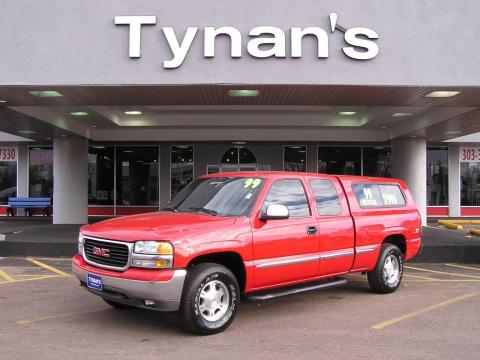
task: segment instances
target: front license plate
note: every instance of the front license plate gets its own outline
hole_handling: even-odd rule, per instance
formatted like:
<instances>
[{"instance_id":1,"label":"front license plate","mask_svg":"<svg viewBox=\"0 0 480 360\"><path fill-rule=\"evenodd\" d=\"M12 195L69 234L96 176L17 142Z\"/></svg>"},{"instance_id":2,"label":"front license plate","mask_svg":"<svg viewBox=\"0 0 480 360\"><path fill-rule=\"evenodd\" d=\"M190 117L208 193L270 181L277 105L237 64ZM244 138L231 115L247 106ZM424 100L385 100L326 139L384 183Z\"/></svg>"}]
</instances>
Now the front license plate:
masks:
<instances>
[{"instance_id":1,"label":"front license plate","mask_svg":"<svg viewBox=\"0 0 480 360\"><path fill-rule=\"evenodd\" d=\"M101 277L97 275L91 274L87 274L87 287L93 289L101 291L103 290L103 286Z\"/></svg>"}]
</instances>

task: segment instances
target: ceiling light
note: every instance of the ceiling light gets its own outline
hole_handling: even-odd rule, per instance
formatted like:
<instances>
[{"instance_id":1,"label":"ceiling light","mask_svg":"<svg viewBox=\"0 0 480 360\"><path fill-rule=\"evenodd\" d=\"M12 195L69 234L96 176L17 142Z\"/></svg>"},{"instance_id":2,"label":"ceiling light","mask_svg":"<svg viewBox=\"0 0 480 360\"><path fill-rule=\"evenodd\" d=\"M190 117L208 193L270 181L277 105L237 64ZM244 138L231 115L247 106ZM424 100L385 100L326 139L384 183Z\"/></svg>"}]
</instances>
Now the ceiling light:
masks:
<instances>
[{"instance_id":1,"label":"ceiling light","mask_svg":"<svg viewBox=\"0 0 480 360\"><path fill-rule=\"evenodd\" d=\"M8 101L4 100L0 100L0 103L6 103Z\"/></svg>"},{"instance_id":2,"label":"ceiling light","mask_svg":"<svg viewBox=\"0 0 480 360\"><path fill-rule=\"evenodd\" d=\"M384 129L388 128L385 126L380 127L383 129Z\"/></svg>"},{"instance_id":3,"label":"ceiling light","mask_svg":"<svg viewBox=\"0 0 480 360\"><path fill-rule=\"evenodd\" d=\"M125 111L124 114L129 115L142 115L142 112L137 110L133 110L131 111Z\"/></svg>"},{"instance_id":4,"label":"ceiling light","mask_svg":"<svg viewBox=\"0 0 480 360\"><path fill-rule=\"evenodd\" d=\"M460 93L460 91L434 91L426 95L426 97L437 98L445 98L452 97Z\"/></svg>"},{"instance_id":5,"label":"ceiling light","mask_svg":"<svg viewBox=\"0 0 480 360\"><path fill-rule=\"evenodd\" d=\"M62 138L66 138L68 136L66 134L62 134L61 136Z\"/></svg>"},{"instance_id":6,"label":"ceiling light","mask_svg":"<svg viewBox=\"0 0 480 360\"><path fill-rule=\"evenodd\" d=\"M413 114L411 113L401 112L397 112L393 114L392 113L392 117L401 117L410 116Z\"/></svg>"},{"instance_id":7,"label":"ceiling light","mask_svg":"<svg viewBox=\"0 0 480 360\"><path fill-rule=\"evenodd\" d=\"M74 112L70 112L70 115L75 116L87 116L91 115L87 112L83 111L78 111Z\"/></svg>"},{"instance_id":8,"label":"ceiling light","mask_svg":"<svg viewBox=\"0 0 480 360\"><path fill-rule=\"evenodd\" d=\"M412 135L411 138L416 138L417 136L416 135Z\"/></svg>"},{"instance_id":9,"label":"ceiling light","mask_svg":"<svg viewBox=\"0 0 480 360\"><path fill-rule=\"evenodd\" d=\"M241 141L236 141L232 142L232 144L237 145L243 145L247 144L247 142Z\"/></svg>"},{"instance_id":10,"label":"ceiling light","mask_svg":"<svg viewBox=\"0 0 480 360\"><path fill-rule=\"evenodd\" d=\"M234 89L228 91L228 96L233 97L255 97L259 95L259 90L247 89Z\"/></svg>"},{"instance_id":11,"label":"ceiling light","mask_svg":"<svg viewBox=\"0 0 480 360\"><path fill-rule=\"evenodd\" d=\"M443 133L446 135L460 134L463 132L461 131L448 131Z\"/></svg>"},{"instance_id":12,"label":"ceiling light","mask_svg":"<svg viewBox=\"0 0 480 360\"><path fill-rule=\"evenodd\" d=\"M41 90L37 91L30 91L29 93L34 96L39 97L60 97L64 96L60 93L56 91L52 90Z\"/></svg>"},{"instance_id":13,"label":"ceiling light","mask_svg":"<svg viewBox=\"0 0 480 360\"><path fill-rule=\"evenodd\" d=\"M97 126L96 125L92 125L91 128L96 128Z\"/></svg>"},{"instance_id":14,"label":"ceiling light","mask_svg":"<svg viewBox=\"0 0 480 360\"><path fill-rule=\"evenodd\" d=\"M342 111L338 113L338 115L347 116L352 116L356 114L356 112L354 111Z\"/></svg>"},{"instance_id":15,"label":"ceiling light","mask_svg":"<svg viewBox=\"0 0 480 360\"><path fill-rule=\"evenodd\" d=\"M37 131L29 130L19 130L18 133L27 134L35 134L36 132Z\"/></svg>"},{"instance_id":16,"label":"ceiling light","mask_svg":"<svg viewBox=\"0 0 480 360\"><path fill-rule=\"evenodd\" d=\"M51 137L47 137L46 140L52 140L52 138Z\"/></svg>"}]
</instances>

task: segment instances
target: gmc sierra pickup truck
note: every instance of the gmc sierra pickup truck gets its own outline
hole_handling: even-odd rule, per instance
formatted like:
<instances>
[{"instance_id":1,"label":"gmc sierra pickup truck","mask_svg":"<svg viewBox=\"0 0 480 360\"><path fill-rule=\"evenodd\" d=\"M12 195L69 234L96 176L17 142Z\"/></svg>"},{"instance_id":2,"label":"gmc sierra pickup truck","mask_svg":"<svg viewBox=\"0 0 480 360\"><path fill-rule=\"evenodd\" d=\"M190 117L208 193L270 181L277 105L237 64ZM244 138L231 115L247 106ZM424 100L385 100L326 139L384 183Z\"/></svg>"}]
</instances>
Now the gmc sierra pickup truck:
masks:
<instances>
[{"instance_id":1,"label":"gmc sierra pickup truck","mask_svg":"<svg viewBox=\"0 0 480 360\"><path fill-rule=\"evenodd\" d=\"M83 286L115 308L138 307L161 311L178 311L179 317L188 329L199 334L213 334L224 330L231 324L239 308L240 296L258 301L305 291L342 285L347 281L338 276L354 272L366 272L370 287L377 293L392 293L398 288L402 279L404 261L414 257L421 249L421 219L405 182L396 179L285 172L241 172L202 176L188 185L160 212L111 219L82 227L79 234L78 253L73 259L73 270Z\"/></svg>"}]
</instances>

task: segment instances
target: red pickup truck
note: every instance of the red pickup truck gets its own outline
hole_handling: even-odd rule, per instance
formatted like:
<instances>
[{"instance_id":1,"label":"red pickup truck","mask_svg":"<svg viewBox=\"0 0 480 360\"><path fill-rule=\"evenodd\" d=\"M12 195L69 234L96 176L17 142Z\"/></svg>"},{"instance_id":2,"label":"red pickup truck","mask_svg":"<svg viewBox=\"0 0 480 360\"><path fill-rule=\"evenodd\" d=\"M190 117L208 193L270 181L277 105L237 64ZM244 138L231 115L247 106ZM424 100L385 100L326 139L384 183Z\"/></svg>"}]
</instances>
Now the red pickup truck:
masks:
<instances>
[{"instance_id":1,"label":"red pickup truck","mask_svg":"<svg viewBox=\"0 0 480 360\"><path fill-rule=\"evenodd\" d=\"M342 285L346 280L337 277L351 272L366 272L370 287L377 293L391 293L399 287L403 272L403 262L415 256L421 248L421 219L405 182L396 179L285 172L242 172L202 176L188 185L160 212L112 219L81 227L77 254L73 259L73 270L83 286L116 308L139 307L162 311L178 311L179 317L189 330L201 334L213 334L224 330L231 324L239 307L240 295L258 301L310 290Z\"/></svg>"}]
</instances>

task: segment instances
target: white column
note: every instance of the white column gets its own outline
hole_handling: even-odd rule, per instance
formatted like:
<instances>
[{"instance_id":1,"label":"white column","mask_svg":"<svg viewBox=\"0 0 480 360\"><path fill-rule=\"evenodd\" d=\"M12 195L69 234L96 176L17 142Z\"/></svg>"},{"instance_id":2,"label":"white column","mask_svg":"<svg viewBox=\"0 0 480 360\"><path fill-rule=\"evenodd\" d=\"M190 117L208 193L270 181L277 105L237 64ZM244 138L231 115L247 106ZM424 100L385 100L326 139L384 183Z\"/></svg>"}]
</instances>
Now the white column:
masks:
<instances>
[{"instance_id":1,"label":"white column","mask_svg":"<svg viewBox=\"0 0 480 360\"><path fill-rule=\"evenodd\" d=\"M17 197L29 197L29 148L28 144L18 144L17 165ZM20 216L25 216L25 209L17 209L17 214Z\"/></svg>"},{"instance_id":2,"label":"white column","mask_svg":"<svg viewBox=\"0 0 480 360\"><path fill-rule=\"evenodd\" d=\"M53 203L53 224L83 224L88 223L88 140L83 138L72 138L54 138L53 165L54 180Z\"/></svg>"},{"instance_id":3,"label":"white column","mask_svg":"<svg viewBox=\"0 0 480 360\"><path fill-rule=\"evenodd\" d=\"M449 216L454 217L459 217L460 215L461 198L460 177L459 147L459 145L452 145L454 144L448 146L448 192L449 212Z\"/></svg>"},{"instance_id":4,"label":"white column","mask_svg":"<svg viewBox=\"0 0 480 360\"><path fill-rule=\"evenodd\" d=\"M422 219L422 224L426 225L427 186L426 169L426 140L414 138L400 138L391 141L392 147L392 177L403 179L407 183L418 208Z\"/></svg>"}]
</instances>

